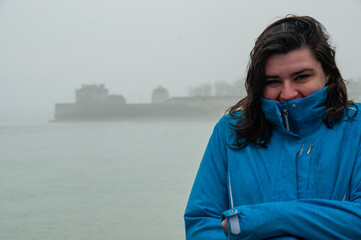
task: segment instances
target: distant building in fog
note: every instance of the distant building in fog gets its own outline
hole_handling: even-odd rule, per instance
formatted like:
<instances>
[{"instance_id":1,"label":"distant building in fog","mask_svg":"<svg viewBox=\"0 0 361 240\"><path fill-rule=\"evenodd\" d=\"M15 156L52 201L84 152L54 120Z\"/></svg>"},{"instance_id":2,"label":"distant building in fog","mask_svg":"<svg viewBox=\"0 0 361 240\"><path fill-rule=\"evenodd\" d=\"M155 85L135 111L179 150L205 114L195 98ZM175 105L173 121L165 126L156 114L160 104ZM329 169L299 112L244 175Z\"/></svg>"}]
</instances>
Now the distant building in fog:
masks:
<instances>
[{"instance_id":1,"label":"distant building in fog","mask_svg":"<svg viewBox=\"0 0 361 240\"><path fill-rule=\"evenodd\" d=\"M106 103L122 104L126 104L126 99L121 95L116 95L112 94L114 95L108 95L108 97L106 99Z\"/></svg>"},{"instance_id":2,"label":"distant building in fog","mask_svg":"<svg viewBox=\"0 0 361 240\"><path fill-rule=\"evenodd\" d=\"M219 119L229 107L233 105L239 101L240 96L206 96L176 97L170 98L168 90L160 86L152 91L152 103L134 104L127 104L125 98L120 95L109 95L107 90L102 83L101 85L84 85L75 91L76 99L76 103L55 103L55 121L72 121L103 120L107 121L112 120L139 120L143 121L148 119L173 119L180 120L201 119L212 120Z\"/></svg>"},{"instance_id":3,"label":"distant building in fog","mask_svg":"<svg viewBox=\"0 0 361 240\"><path fill-rule=\"evenodd\" d=\"M108 91L104 86L103 84L98 85L96 84L89 85L83 84L81 88L75 91L76 95L76 103L78 104L82 104L103 103L113 103L124 104L127 102L126 101L124 97L120 95L108 95Z\"/></svg>"},{"instance_id":4,"label":"distant building in fog","mask_svg":"<svg viewBox=\"0 0 361 240\"><path fill-rule=\"evenodd\" d=\"M154 103L161 103L169 100L169 95L168 90L160 86L158 88L154 89L152 94L152 98L151 102Z\"/></svg>"}]
</instances>

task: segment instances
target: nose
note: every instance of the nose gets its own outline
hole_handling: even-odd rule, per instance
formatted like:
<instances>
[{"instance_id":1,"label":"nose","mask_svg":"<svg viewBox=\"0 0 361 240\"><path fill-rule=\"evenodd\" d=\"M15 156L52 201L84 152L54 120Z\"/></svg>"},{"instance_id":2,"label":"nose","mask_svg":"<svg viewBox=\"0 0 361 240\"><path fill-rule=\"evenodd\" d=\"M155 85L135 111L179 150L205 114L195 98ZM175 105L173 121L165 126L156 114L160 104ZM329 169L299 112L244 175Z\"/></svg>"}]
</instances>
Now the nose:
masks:
<instances>
[{"instance_id":1,"label":"nose","mask_svg":"<svg viewBox=\"0 0 361 240\"><path fill-rule=\"evenodd\" d=\"M280 101L288 101L293 99L297 99L299 94L295 85L287 81L285 81L281 90L280 97Z\"/></svg>"}]
</instances>

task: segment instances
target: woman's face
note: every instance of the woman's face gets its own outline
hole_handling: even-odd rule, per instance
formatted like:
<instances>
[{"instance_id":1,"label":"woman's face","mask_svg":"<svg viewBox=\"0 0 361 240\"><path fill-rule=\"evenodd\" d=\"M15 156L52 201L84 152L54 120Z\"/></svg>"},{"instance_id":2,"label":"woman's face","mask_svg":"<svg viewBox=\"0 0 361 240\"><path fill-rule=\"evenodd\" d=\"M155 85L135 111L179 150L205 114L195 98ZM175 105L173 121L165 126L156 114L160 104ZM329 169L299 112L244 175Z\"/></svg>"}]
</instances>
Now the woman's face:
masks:
<instances>
[{"instance_id":1,"label":"woman's face","mask_svg":"<svg viewBox=\"0 0 361 240\"><path fill-rule=\"evenodd\" d=\"M312 53L308 47L303 47L297 50L293 50L285 54L278 54L272 55L266 60L265 69L266 80L264 90L264 98L274 100L281 102L306 97L319 90L325 87L328 82L329 77L325 75L320 62L316 60Z\"/></svg>"}]
</instances>

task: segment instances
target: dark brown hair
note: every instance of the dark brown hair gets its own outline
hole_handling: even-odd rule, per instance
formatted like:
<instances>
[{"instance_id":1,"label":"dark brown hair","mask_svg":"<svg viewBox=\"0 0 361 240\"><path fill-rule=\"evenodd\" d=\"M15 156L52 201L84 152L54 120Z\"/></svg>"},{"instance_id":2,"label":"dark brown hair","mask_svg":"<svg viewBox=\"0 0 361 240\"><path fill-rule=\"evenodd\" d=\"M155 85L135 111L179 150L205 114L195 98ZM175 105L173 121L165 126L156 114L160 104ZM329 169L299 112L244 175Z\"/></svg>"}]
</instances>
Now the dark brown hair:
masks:
<instances>
[{"instance_id":1,"label":"dark brown hair","mask_svg":"<svg viewBox=\"0 0 361 240\"><path fill-rule=\"evenodd\" d=\"M245 84L247 96L227 110L230 115L238 119L237 123L234 127L236 136L236 148L241 149L252 143L265 148L272 133L272 125L267 121L261 108L261 99L265 85L265 63L270 56L276 54L284 54L302 47L308 47L316 58L321 63L324 73L329 76L327 98L326 103L326 110L323 121L328 128L332 128L334 123L340 120L343 115L344 110L355 103L348 101L346 87L335 61L335 52L328 42L329 37L323 25L313 18L308 16L288 16L275 22L266 28L257 39L254 47L250 54L250 59ZM357 110L354 115L348 118L353 118L357 114ZM243 114L235 114L241 110Z\"/></svg>"}]
</instances>

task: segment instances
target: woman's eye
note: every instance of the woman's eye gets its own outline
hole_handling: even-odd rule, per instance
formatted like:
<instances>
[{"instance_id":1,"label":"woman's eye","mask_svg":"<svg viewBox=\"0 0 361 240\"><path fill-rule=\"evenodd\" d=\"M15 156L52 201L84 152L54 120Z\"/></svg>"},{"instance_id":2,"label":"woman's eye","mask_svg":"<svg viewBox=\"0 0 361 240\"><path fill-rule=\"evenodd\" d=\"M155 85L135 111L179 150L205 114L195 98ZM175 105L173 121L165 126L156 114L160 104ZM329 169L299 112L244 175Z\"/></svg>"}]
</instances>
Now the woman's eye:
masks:
<instances>
[{"instance_id":1,"label":"woman's eye","mask_svg":"<svg viewBox=\"0 0 361 240\"><path fill-rule=\"evenodd\" d=\"M266 85L273 85L279 83L279 81L277 80L267 80L266 83Z\"/></svg>"},{"instance_id":2,"label":"woman's eye","mask_svg":"<svg viewBox=\"0 0 361 240\"><path fill-rule=\"evenodd\" d=\"M304 80L310 75L300 75L296 77L296 80Z\"/></svg>"}]
</instances>

